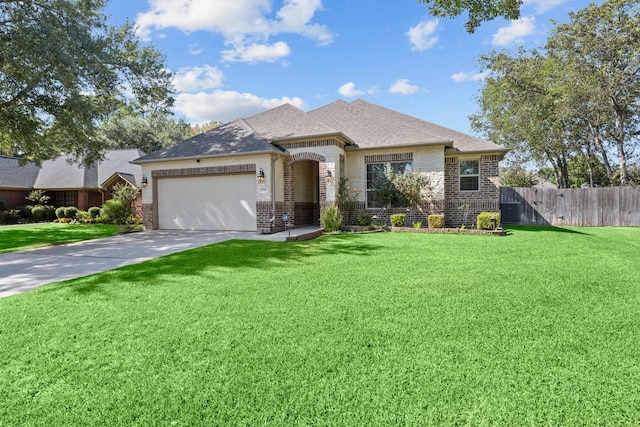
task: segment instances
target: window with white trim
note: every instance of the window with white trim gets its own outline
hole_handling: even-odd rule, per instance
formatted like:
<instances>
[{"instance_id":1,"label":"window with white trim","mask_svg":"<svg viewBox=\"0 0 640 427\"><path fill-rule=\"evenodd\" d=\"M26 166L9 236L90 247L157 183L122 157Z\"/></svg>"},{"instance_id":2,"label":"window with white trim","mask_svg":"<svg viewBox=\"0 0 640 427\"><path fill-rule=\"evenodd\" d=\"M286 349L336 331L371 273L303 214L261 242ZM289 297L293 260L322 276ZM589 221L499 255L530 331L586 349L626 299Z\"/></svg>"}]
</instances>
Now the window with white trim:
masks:
<instances>
[{"instance_id":1,"label":"window with white trim","mask_svg":"<svg viewBox=\"0 0 640 427\"><path fill-rule=\"evenodd\" d=\"M459 163L459 187L460 191L479 191L479 160L461 160Z\"/></svg>"},{"instance_id":2,"label":"window with white trim","mask_svg":"<svg viewBox=\"0 0 640 427\"><path fill-rule=\"evenodd\" d=\"M390 168L394 173L412 172L412 161L402 161L400 162L395 162L373 163L366 164L366 170L367 174L366 183L366 190L367 208L371 209L383 207L381 202L374 199L374 192L375 184L378 180L382 180L386 179L385 171ZM392 204L392 207L403 207L406 203L402 200L398 200Z\"/></svg>"}]
</instances>

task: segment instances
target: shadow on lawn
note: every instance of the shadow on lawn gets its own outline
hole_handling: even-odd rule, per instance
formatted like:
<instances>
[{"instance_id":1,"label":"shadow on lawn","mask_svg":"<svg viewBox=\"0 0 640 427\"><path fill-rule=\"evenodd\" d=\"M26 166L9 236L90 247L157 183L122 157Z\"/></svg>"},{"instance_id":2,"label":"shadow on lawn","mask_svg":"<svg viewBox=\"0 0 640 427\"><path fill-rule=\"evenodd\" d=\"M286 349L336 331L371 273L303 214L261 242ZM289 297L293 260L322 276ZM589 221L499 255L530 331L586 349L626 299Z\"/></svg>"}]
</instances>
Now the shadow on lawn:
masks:
<instances>
[{"instance_id":1,"label":"shadow on lawn","mask_svg":"<svg viewBox=\"0 0 640 427\"><path fill-rule=\"evenodd\" d=\"M224 274L231 269L243 269L264 270L282 267L286 264L303 264L313 257L329 255L351 255L367 257L380 250L384 246L364 242L359 236L350 236L338 235L305 242L284 242L232 240L212 245L185 251L83 278L75 279L62 285L82 294L105 290L111 281L130 283L161 284L173 276L185 277L197 277L207 274ZM49 290L61 289L57 286Z\"/></svg>"},{"instance_id":2,"label":"shadow on lawn","mask_svg":"<svg viewBox=\"0 0 640 427\"><path fill-rule=\"evenodd\" d=\"M511 231L521 231L544 232L553 232L586 235L591 235L587 233L573 229L553 226L533 226L529 225L527 226L509 225L505 225L504 229L507 235L511 234Z\"/></svg>"}]
</instances>

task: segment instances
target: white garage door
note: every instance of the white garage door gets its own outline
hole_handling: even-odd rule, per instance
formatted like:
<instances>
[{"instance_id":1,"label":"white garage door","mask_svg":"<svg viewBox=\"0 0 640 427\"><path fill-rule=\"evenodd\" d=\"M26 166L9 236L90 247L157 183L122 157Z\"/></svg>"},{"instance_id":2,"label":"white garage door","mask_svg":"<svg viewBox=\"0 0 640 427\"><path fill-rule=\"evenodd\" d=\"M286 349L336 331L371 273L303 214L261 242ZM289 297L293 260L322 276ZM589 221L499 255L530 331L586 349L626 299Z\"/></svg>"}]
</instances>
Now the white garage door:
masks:
<instances>
[{"instance_id":1,"label":"white garage door","mask_svg":"<svg viewBox=\"0 0 640 427\"><path fill-rule=\"evenodd\" d=\"M256 188L255 177L252 173L244 175L227 175L175 178L163 178L157 180L158 190L158 217L160 229L201 230L223 230L256 231Z\"/></svg>"}]
</instances>

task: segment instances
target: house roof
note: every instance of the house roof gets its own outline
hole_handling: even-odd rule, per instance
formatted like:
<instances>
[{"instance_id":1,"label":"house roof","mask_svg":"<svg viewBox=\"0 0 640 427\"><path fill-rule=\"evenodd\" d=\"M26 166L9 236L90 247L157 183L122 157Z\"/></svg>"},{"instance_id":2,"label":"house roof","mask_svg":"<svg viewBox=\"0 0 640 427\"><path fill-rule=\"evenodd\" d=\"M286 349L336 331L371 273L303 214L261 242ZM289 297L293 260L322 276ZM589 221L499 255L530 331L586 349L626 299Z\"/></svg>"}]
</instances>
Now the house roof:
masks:
<instances>
[{"instance_id":1,"label":"house roof","mask_svg":"<svg viewBox=\"0 0 640 427\"><path fill-rule=\"evenodd\" d=\"M133 162L138 163L186 158L210 157L263 152L285 152L278 144L287 140L328 136L336 136L342 139L344 143L362 149L422 145L440 145L446 147L449 152L467 152L471 153L486 152L506 153L508 150L501 146L362 100L350 102L339 100L306 113L288 103L244 119L239 119L140 158Z\"/></svg>"},{"instance_id":2,"label":"house roof","mask_svg":"<svg viewBox=\"0 0 640 427\"><path fill-rule=\"evenodd\" d=\"M37 165L30 163L20 167L20 159L11 157L0 156L0 188L25 189L33 189L40 169Z\"/></svg>"},{"instance_id":3,"label":"house roof","mask_svg":"<svg viewBox=\"0 0 640 427\"><path fill-rule=\"evenodd\" d=\"M282 149L273 145L264 137L255 131L245 119L238 119L173 145L141 157L133 162L140 163L167 159L186 158L208 157L226 155L243 154L259 152L282 152Z\"/></svg>"},{"instance_id":4,"label":"house roof","mask_svg":"<svg viewBox=\"0 0 640 427\"><path fill-rule=\"evenodd\" d=\"M405 120L397 120L406 116L397 113L382 107L375 109L369 107L376 105L364 102L359 104L355 102L350 103L340 100L307 113L322 122L340 130L351 138L359 148L374 148L390 146L433 144L446 144L451 145L451 140L431 133L426 130L412 125Z\"/></svg>"},{"instance_id":5,"label":"house roof","mask_svg":"<svg viewBox=\"0 0 640 427\"><path fill-rule=\"evenodd\" d=\"M142 172L140 166L131 164L131 161L145 154L141 151L136 149L116 150L107 151L104 155L104 159L88 167L71 162L69 156L61 156L52 160L44 161L40 167L33 163L28 163L23 166L19 166L19 159L0 157L0 188L48 189L52 190L97 189L115 173L121 173L127 176L136 183L140 183L142 179Z\"/></svg>"}]
</instances>

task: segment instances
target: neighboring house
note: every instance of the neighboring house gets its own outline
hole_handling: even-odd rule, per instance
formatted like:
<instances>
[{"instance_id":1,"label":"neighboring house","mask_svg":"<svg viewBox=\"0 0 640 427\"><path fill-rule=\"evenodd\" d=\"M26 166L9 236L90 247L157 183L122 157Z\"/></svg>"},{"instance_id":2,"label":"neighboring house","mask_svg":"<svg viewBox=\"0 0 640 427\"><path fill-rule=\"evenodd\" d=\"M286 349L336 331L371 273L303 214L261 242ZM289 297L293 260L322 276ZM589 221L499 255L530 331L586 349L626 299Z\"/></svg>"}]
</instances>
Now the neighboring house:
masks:
<instances>
[{"instance_id":1,"label":"neighboring house","mask_svg":"<svg viewBox=\"0 0 640 427\"><path fill-rule=\"evenodd\" d=\"M137 149L107 151L103 160L89 167L85 167L68 161L66 155L53 160L44 161L40 167L32 163L21 166L17 158L0 156L0 199L4 199L9 209L30 203L24 198L35 189L41 189L46 191L45 195L52 197L48 204L56 206L74 206L84 211L93 206L101 206L105 200L110 199L113 187L118 183L141 187L143 182L142 177L141 167L129 162L146 154L138 150Z\"/></svg>"},{"instance_id":2,"label":"neighboring house","mask_svg":"<svg viewBox=\"0 0 640 427\"><path fill-rule=\"evenodd\" d=\"M425 174L430 180L436 200L416 219L425 222L427 213L444 213L447 226L461 225L466 214L469 224L480 211L499 211L499 189L498 164L508 150L503 147L361 100L352 102L338 101L306 113L287 104L244 119L238 119L199 135L142 157L132 162L142 166L143 175L149 177L149 185L143 189L143 220L148 229L243 230L269 233L285 229L283 214L288 215L290 225L318 224L320 208L335 203L340 178L346 177L350 186L360 192L356 214L368 213L387 221L390 213L407 211L400 207L384 210L372 196L373 183L389 166L397 171L412 170Z\"/></svg>"}]
</instances>

